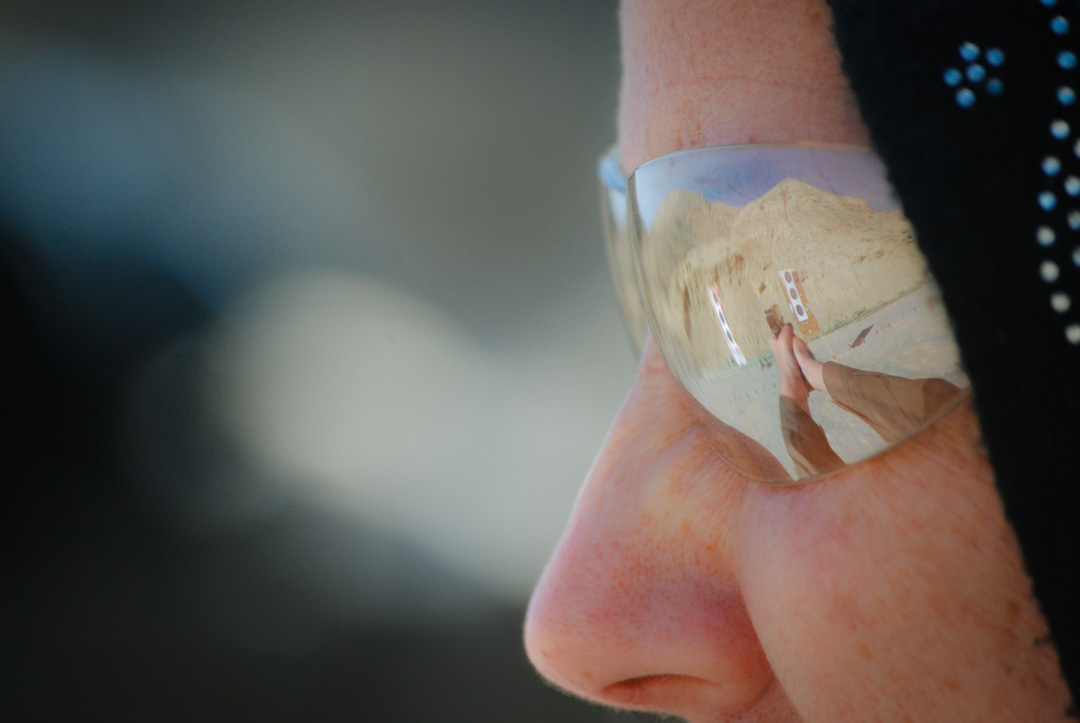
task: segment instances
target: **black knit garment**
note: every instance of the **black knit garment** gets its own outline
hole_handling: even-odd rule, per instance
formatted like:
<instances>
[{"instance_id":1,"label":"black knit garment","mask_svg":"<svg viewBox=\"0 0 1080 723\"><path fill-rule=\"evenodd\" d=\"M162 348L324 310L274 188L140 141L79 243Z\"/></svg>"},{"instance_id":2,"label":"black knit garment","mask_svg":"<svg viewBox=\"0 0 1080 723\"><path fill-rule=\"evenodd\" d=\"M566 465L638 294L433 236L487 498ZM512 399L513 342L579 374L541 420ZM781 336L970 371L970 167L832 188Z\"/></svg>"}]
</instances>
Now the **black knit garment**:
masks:
<instances>
[{"instance_id":1,"label":"black knit garment","mask_svg":"<svg viewBox=\"0 0 1080 723\"><path fill-rule=\"evenodd\" d=\"M941 289L972 384L985 442L1008 517L1019 536L1026 563L1075 699L1080 685L1080 333L1080 1L1057 0L830 0L842 59L863 116Z\"/></svg>"}]
</instances>

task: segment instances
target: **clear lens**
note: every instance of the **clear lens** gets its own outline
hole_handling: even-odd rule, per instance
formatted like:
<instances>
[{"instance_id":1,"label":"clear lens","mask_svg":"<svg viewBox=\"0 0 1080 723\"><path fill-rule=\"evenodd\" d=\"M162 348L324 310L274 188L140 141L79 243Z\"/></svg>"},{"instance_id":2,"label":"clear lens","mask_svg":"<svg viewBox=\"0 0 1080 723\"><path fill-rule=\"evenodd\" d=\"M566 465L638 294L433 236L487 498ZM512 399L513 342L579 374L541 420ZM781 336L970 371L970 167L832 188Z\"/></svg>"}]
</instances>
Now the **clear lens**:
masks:
<instances>
[{"instance_id":1,"label":"clear lens","mask_svg":"<svg viewBox=\"0 0 1080 723\"><path fill-rule=\"evenodd\" d=\"M636 353L641 354L648 332L648 327L636 282L632 251L627 226L627 208L626 181L620 166L620 158L617 148L612 148L599 161L598 172L601 188L602 217L606 252L614 286L630 341Z\"/></svg>"},{"instance_id":2,"label":"clear lens","mask_svg":"<svg viewBox=\"0 0 1080 723\"><path fill-rule=\"evenodd\" d=\"M685 151L651 161L636 170L627 183L629 233L608 231L608 246L620 299L632 330L642 313L673 374L718 422L719 450L744 476L774 485L808 481L867 458L925 428L957 404L968 386L938 291L875 154L862 148L809 146L742 146ZM627 279L626 253L614 238L630 239L635 280ZM609 201L609 217L618 214Z\"/></svg>"}]
</instances>

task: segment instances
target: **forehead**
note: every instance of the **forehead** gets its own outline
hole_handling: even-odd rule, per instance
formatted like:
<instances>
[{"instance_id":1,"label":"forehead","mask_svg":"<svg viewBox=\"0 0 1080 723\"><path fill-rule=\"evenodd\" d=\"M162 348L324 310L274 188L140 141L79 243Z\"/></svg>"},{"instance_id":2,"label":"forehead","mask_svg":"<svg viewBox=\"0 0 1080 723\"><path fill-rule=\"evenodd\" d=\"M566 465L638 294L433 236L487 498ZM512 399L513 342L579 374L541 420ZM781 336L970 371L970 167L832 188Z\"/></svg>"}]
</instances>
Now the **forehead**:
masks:
<instances>
[{"instance_id":1,"label":"forehead","mask_svg":"<svg viewBox=\"0 0 1080 723\"><path fill-rule=\"evenodd\" d=\"M843 74L829 28L830 16L823 3L807 0L755 2L696 2L673 4L626 2L622 9L623 76L617 128L626 172L646 161L672 151L706 145L800 141L863 143L868 141Z\"/></svg>"}]
</instances>

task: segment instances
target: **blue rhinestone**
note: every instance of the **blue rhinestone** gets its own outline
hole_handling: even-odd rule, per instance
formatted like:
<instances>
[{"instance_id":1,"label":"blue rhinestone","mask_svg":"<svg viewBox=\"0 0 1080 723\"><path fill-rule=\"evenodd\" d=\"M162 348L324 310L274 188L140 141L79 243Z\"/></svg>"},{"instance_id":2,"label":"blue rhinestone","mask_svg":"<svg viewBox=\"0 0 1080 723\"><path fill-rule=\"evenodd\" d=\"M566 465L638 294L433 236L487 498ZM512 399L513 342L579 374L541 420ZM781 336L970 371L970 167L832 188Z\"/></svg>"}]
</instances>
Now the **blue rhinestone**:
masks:
<instances>
[{"instance_id":1,"label":"blue rhinestone","mask_svg":"<svg viewBox=\"0 0 1080 723\"><path fill-rule=\"evenodd\" d=\"M1042 163L1042 169L1045 174L1049 176L1055 176L1061 169L1061 163L1059 159L1053 156L1046 156Z\"/></svg>"},{"instance_id":2,"label":"blue rhinestone","mask_svg":"<svg viewBox=\"0 0 1080 723\"><path fill-rule=\"evenodd\" d=\"M1077 246L1073 251L1072 258L1074 265L1080 268L1080 246Z\"/></svg>"},{"instance_id":3,"label":"blue rhinestone","mask_svg":"<svg viewBox=\"0 0 1080 723\"><path fill-rule=\"evenodd\" d=\"M1047 247L1053 244L1056 238L1055 232L1050 228L1046 226L1040 226L1037 231L1036 237L1038 242L1041 246Z\"/></svg>"},{"instance_id":4,"label":"blue rhinestone","mask_svg":"<svg viewBox=\"0 0 1080 723\"><path fill-rule=\"evenodd\" d=\"M1071 230L1080 230L1080 211L1073 209L1075 210L1070 210L1067 216L1067 221L1068 225Z\"/></svg>"},{"instance_id":5,"label":"blue rhinestone","mask_svg":"<svg viewBox=\"0 0 1080 723\"><path fill-rule=\"evenodd\" d=\"M1057 4L1057 0L1041 0L1042 4L1047 7L1053 7Z\"/></svg>"},{"instance_id":6,"label":"blue rhinestone","mask_svg":"<svg viewBox=\"0 0 1080 723\"><path fill-rule=\"evenodd\" d=\"M1057 264L1051 260L1044 260L1040 266L1040 274L1044 281L1048 283L1053 283L1059 278L1060 270Z\"/></svg>"},{"instance_id":7,"label":"blue rhinestone","mask_svg":"<svg viewBox=\"0 0 1080 723\"><path fill-rule=\"evenodd\" d=\"M1080 157L1080 139L1078 139L1074 144L1073 148L1074 152L1074 156L1075 154L1079 159Z\"/></svg>"},{"instance_id":8,"label":"blue rhinestone","mask_svg":"<svg viewBox=\"0 0 1080 723\"><path fill-rule=\"evenodd\" d=\"M985 88L987 92L992 95L997 96L1002 94L1004 89L1002 81L996 78L992 78L987 81Z\"/></svg>"},{"instance_id":9,"label":"blue rhinestone","mask_svg":"<svg viewBox=\"0 0 1080 723\"><path fill-rule=\"evenodd\" d=\"M1053 210L1056 206L1056 197L1051 191L1044 191L1038 195L1038 203L1044 210L1048 211Z\"/></svg>"},{"instance_id":10,"label":"blue rhinestone","mask_svg":"<svg viewBox=\"0 0 1080 723\"><path fill-rule=\"evenodd\" d=\"M1073 104L1076 98L1076 93L1071 87L1063 86L1057 90L1057 97L1059 102L1063 105L1069 106Z\"/></svg>"},{"instance_id":11,"label":"blue rhinestone","mask_svg":"<svg viewBox=\"0 0 1080 723\"><path fill-rule=\"evenodd\" d=\"M971 42L966 42L959 49L960 56L965 60L970 62L975 60L979 57L980 51L979 47Z\"/></svg>"},{"instance_id":12,"label":"blue rhinestone","mask_svg":"<svg viewBox=\"0 0 1080 723\"><path fill-rule=\"evenodd\" d=\"M986 77L986 71L984 67L978 63L974 63L968 67L966 73L967 77L971 82L976 83L980 82Z\"/></svg>"},{"instance_id":13,"label":"blue rhinestone","mask_svg":"<svg viewBox=\"0 0 1080 723\"><path fill-rule=\"evenodd\" d=\"M969 108L973 106L976 100L974 92L967 88L962 88L956 92L956 102L963 108Z\"/></svg>"},{"instance_id":14,"label":"blue rhinestone","mask_svg":"<svg viewBox=\"0 0 1080 723\"><path fill-rule=\"evenodd\" d=\"M1060 118L1052 122L1050 126L1051 135L1058 140L1062 140L1068 137L1070 130L1068 123Z\"/></svg>"},{"instance_id":15,"label":"blue rhinestone","mask_svg":"<svg viewBox=\"0 0 1080 723\"><path fill-rule=\"evenodd\" d=\"M1073 176L1069 176L1063 184L1067 194L1074 197L1080 194L1080 178Z\"/></svg>"},{"instance_id":16,"label":"blue rhinestone","mask_svg":"<svg viewBox=\"0 0 1080 723\"><path fill-rule=\"evenodd\" d=\"M1058 35L1064 35L1069 31L1070 25L1068 20L1062 16L1056 16L1051 22L1051 28L1054 33Z\"/></svg>"},{"instance_id":17,"label":"blue rhinestone","mask_svg":"<svg viewBox=\"0 0 1080 723\"><path fill-rule=\"evenodd\" d=\"M991 48L986 51L985 56L986 61L990 66L999 67L1003 65L1005 61L1005 54L1000 48Z\"/></svg>"},{"instance_id":18,"label":"blue rhinestone","mask_svg":"<svg viewBox=\"0 0 1080 723\"><path fill-rule=\"evenodd\" d=\"M1058 54L1057 59L1059 66L1063 69L1070 70L1076 67L1077 63L1077 57L1072 51L1063 51Z\"/></svg>"},{"instance_id":19,"label":"blue rhinestone","mask_svg":"<svg viewBox=\"0 0 1080 723\"><path fill-rule=\"evenodd\" d=\"M954 68L947 68L943 74L943 79L946 85L952 87L956 87L962 82L963 76L959 70Z\"/></svg>"}]
</instances>

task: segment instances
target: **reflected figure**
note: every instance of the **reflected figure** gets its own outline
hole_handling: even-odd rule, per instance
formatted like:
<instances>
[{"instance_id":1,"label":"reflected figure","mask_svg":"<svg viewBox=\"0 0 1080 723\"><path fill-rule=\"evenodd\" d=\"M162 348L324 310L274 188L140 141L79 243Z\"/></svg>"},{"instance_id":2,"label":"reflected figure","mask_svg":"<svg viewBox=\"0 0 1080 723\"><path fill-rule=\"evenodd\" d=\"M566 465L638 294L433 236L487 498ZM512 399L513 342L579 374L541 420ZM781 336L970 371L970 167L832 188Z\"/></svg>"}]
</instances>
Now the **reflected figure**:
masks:
<instances>
[{"instance_id":1,"label":"reflected figure","mask_svg":"<svg viewBox=\"0 0 1080 723\"><path fill-rule=\"evenodd\" d=\"M844 467L845 463L830 446L824 431L811 417L808 400L811 391L823 391L840 407L858 416L869 425L888 443L896 442L917 431L934 419L953 403L964 390L940 378L907 379L882 373L859 370L834 362L821 362L815 359L805 341L795 335L791 323L786 323L769 341L780 370L780 418L784 442L801 478L819 475Z\"/></svg>"}]
</instances>

